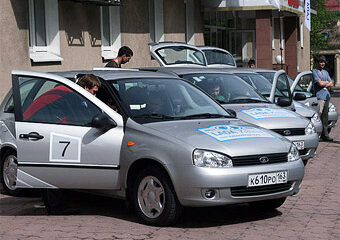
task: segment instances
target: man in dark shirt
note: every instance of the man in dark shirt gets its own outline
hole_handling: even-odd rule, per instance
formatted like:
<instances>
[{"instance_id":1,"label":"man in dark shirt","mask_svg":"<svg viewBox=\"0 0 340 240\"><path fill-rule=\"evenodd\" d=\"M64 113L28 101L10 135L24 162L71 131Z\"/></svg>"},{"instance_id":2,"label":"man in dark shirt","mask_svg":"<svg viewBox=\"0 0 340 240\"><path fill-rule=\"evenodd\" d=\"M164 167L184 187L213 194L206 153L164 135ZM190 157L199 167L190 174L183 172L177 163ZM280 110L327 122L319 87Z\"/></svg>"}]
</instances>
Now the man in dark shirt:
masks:
<instances>
[{"instance_id":1,"label":"man in dark shirt","mask_svg":"<svg viewBox=\"0 0 340 240\"><path fill-rule=\"evenodd\" d=\"M121 68L121 65L126 63L129 62L133 55L133 52L129 47L125 46L124 46L119 49L118 55L115 59L111 60L107 63L105 67L120 68Z\"/></svg>"}]
</instances>

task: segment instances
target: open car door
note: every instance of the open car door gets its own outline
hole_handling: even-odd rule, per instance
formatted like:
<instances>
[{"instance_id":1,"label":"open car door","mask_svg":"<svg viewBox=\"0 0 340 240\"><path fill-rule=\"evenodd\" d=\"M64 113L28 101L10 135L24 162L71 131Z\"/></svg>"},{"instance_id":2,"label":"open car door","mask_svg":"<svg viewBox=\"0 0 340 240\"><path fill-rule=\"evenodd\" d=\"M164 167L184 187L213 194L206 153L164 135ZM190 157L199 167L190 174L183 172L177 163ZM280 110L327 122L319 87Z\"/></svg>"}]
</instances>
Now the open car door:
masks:
<instances>
[{"instance_id":1,"label":"open car door","mask_svg":"<svg viewBox=\"0 0 340 240\"><path fill-rule=\"evenodd\" d=\"M194 67L192 66L201 67L207 66L207 62L203 52L193 45L189 45L184 43L166 42L160 43L154 43L150 44L150 53L153 59L155 59L161 66L166 67L183 67L187 66Z\"/></svg>"},{"instance_id":2,"label":"open car door","mask_svg":"<svg viewBox=\"0 0 340 240\"><path fill-rule=\"evenodd\" d=\"M70 80L53 74L25 71L13 71L12 74L17 152L18 165L17 188L59 188L82 189L118 189L118 176L120 152L123 136L123 118L112 110L97 98ZM98 117L106 118L111 123L106 129L98 127Z\"/></svg>"},{"instance_id":3,"label":"open car door","mask_svg":"<svg viewBox=\"0 0 340 240\"><path fill-rule=\"evenodd\" d=\"M290 110L294 111L295 109L292 99L292 95L290 90L290 86L288 80L288 78L284 70L280 70L276 72L275 72L272 85L271 93L269 99L272 102L278 105L286 108ZM282 93L282 95L277 95L278 92Z\"/></svg>"},{"instance_id":4,"label":"open car door","mask_svg":"<svg viewBox=\"0 0 340 240\"><path fill-rule=\"evenodd\" d=\"M293 82L291 86L291 91L293 95L293 97L296 93L300 93L305 95L307 99L300 101L301 103L313 108L314 110L318 111L318 102L316 97L314 94L313 89L312 72L310 71L305 71L300 73L299 73Z\"/></svg>"}]
</instances>

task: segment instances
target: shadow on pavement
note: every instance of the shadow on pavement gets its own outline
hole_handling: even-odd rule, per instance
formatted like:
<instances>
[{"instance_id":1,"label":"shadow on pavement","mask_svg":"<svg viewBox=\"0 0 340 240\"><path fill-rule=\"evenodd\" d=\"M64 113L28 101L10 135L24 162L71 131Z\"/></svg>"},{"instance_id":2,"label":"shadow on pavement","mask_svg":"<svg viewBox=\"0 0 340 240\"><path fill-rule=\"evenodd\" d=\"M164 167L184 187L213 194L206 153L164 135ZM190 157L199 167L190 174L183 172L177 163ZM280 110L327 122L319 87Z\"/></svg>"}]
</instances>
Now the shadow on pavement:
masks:
<instances>
[{"instance_id":1,"label":"shadow on pavement","mask_svg":"<svg viewBox=\"0 0 340 240\"><path fill-rule=\"evenodd\" d=\"M256 221L275 217L281 215L282 213L276 210L264 212L256 210L245 204L238 204L240 205L235 205L220 207L198 208L184 208L182 216L177 223L171 227L180 228L200 228L235 224L239 223ZM115 199L107 197L98 196L90 194L77 192L72 192L68 197L69 207L76 213L69 215L65 214L65 216L72 217L88 215L97 215L115 218L137 223L138 219L134 213L126 204L124 200ZM47 212L42 202L40 197L24 196L26 197L16 197L0 195L0 216L47 216Z\"/></svg>"}]
</instances>

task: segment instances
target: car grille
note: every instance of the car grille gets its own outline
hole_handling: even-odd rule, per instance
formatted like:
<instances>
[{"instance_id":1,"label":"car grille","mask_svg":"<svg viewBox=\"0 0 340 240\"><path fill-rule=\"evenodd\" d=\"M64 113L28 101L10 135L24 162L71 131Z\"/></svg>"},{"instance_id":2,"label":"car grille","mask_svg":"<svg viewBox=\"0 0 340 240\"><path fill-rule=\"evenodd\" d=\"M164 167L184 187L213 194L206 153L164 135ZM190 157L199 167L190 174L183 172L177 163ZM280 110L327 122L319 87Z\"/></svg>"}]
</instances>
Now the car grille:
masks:
<instances>
[{"instance_id":1,"label":"car grille","mask_svg":"<svg viewBox=\"0 0 340 240\"><path fill-rule=\"evenodd\" d=\"M269 194L277 193L286 191L290 189L292 185L292 182L287 182L289 183L280 184L270 185L255 187L232 187L231 190L231 195L237 197L251 196L255 196Z\"/></svg>"},{"instance_id":2,"label":"car grille","mask_svg":"<svg viewBox=\"0 0 340 240\"><path fill-rule=\"evenodd\" d=\"M287 160L287 153L277 153L273 154L268 154L254 155L242 156L236 157L232 157L233 166L242 166L251 165L268 164L275 163L286 162ZM265 163L260 162L260 158L262 158L263 157L267 157L269 161Z\"/></svg>"},{"instance_id":3,"label":"car grille","mask_svg":"<svg viewBox=\"0 0 340 240\"><path fill-rule=\"evenodd\" d=\"M283 136L292 136L301 135L305 135L305 129L303 128L292 128L290 129L270 129L273 131Z\"/></svg>"}]
</instances>

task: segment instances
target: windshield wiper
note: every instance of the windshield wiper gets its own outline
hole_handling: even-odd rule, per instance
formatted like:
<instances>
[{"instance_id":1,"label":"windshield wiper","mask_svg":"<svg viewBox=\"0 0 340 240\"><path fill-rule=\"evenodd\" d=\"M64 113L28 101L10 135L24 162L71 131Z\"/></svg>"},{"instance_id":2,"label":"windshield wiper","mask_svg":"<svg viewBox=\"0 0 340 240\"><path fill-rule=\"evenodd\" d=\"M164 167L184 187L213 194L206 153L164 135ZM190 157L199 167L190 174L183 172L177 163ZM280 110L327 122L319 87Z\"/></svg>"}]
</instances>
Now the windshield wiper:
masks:
<instances>
[{"instance_id":1,"label":"windshield wiper","mask_svg":"<svg viewBox=\"0 0 340 240\"><path fill-rule=\"evenodd\" d=\"M218 103L223 104L227 104L227 102L222 100L215 99Z\"/></svg>"},{"instance_id":2,"label":"windshield wiper","mask_svg":"<svg viewBox=\"0 0 340 240\"><path fill-rule=\"evenodd\" d=\"M263 100L259 99L247 98L241 98L243 99L239 98L241 99L235 99L228 102L231 103L267 103L268 101Z\"/></svg>"},{"instance_id":3,"label":"windshield wiper","mask_svg":"<svg viewBox=\"0 0 340 240\"><path fill-rule=\"evenodd\" d=\"M233 116L224 115L220 114L203 113L199 114L195 114L181 117L181 119L187 119L204 118L233 118Z\"/></svg>"},{"instance_id":4,"label":"windshield wiper","mask_svg":"<svg viewBox=\"0 0 340 240\"><path fill-rule=\"evenodd\" d=\"M175 117L170 116L162 114L152 113L148 114L144 114L133 116L133 118L145 118L160 119L175 119Z\"/></svg>"}]
</instances>

